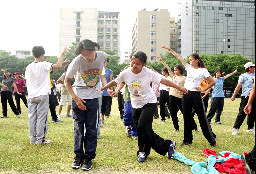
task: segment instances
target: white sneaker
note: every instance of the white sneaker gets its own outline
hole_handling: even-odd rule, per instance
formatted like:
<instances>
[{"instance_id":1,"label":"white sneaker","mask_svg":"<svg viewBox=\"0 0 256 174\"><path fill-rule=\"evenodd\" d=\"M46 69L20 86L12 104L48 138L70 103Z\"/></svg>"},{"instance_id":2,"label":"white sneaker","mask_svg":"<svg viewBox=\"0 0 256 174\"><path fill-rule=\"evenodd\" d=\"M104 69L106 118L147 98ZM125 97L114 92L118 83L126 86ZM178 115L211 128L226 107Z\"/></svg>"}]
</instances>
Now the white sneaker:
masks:
<instances>
[{"instance_id":1,"label":"white sneaker","mask_svg":"<svg viewBox=\"0 0 256 174\"><path fill-rule=\"evenodd\" d=\"M43 140L42 142L43 144L47 144L51 143L51 140Z\"/></svg>"},{"instance_id":2,"label":"white sneaker","mask_svg":"<svg viewBox=\"0 0 256 174\"><path fill-rule=\"evenodd\" d=\"M16 115L17 118L20 118L20 115Z\"/></svg>"},{"instance_id":3,"label":"white sneaker","mask_svg":"<svg viewBox=\"0 0 256 174\"><path fill-rule=\"evenodd\" d=\"M248 129L247 132L250 133L254 133L255 135L255 129Z\"/></svg>"},{"instance_id":4,"label":"white sneaker","mask_svg":"<svg viewBox=\"0 0 256 174\"><path fill-rule=\"evenodd\" d=\"M232 135L237 135L238 133L238 129L233 128L232 133Z\"/></svg>"},{"instance_id":5,"label":"white sneaker","mask_svg":"<svg viewBox=\"0 0 256 174\"><path fill-rule=\"evenodd\" d=\"M59 120L61 116L60 114L56 117L58 117Z\"/></svg>"}]
</instances>

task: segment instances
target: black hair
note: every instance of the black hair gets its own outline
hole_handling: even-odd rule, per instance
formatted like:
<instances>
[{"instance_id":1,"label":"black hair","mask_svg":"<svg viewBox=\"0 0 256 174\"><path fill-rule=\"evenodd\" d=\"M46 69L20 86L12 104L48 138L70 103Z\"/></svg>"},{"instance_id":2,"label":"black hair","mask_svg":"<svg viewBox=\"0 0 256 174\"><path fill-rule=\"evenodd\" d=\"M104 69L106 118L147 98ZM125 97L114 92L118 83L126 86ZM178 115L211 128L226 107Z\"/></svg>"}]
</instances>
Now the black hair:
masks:
<instances>
[{"instance_id":1,"label":"black hair","mask_svg":"<svg viewBox=\"0 0 256 174\"><path fill-rule=\"evenodd\" d=\"M94 42L94 46L98 48L99 51L100 49L100 47L98 43Z\"/></svg>"},{"instance_id":2,"label":"black hair","mask_svg":"<svg viewBox=\"0 0 256 174\"><path fill-rule=\"evenodd\" d=\"M184 69L182 65L178 64L177 64L173 67L175 67L179 70L181 75L183 75L184 71Z\"/></svg>"},{"instance_id":3,"label":"black hair","mask_svg":"<svg viewBox=\"0 0 256 174\"><path fill-rule=\"evenodd\" d=\"M66 66L65 64L64 71L65 72L66 72L68 68L69 64L67 64Z\"/></svg>"},{"instance_id":4,"label":"black hair","mask_svg":"<svg viewBox=\"0 0 256 174\"><path fill-rule=\"evenodd\" d=\"M163 69L162 67L162 71L168 74L169 77L169 74L168 69L164 67Z\"/></svg>"},{"instance_id":5,"label":"black hair","mask_svg":"<svg viewBox=\"0 0 256 174\"><path fill-rule=\"evenodd\" d=\"M146 64L147 60L147 56L144 52L140 51L137 51L134 55L133 53L133 57L130 59L136 58L140 59L140 61L144 64Z\"/></svg>"},{"instance_id":6,"label":"black hair","mask_svg":"<svg viewBox=\"0 0 256 174\"><path fill-rule=\"evenodd\" d=\"M32 49L33 56L36 58L38 58L42 56L44 53L45 55L45 51L43 47L41 46L34 46Z\"/></svg>"},{"instance_id":7,"label":"black hair","mask_svg":"<svg viewBox=\"0 0 256 174\"><path fill-rule=\"evenodd\" d=\"M84 50L95 51L95 43L90 40L86 39L81 41L80 41L75 51L76 56L77 55L81 54L81 50L86 49Z\"/></svg>"},{"instance_id":8,"label":"black hair","mask_svg":"<svg viewBox=\"0 0 256 174\"><path fill-rule=\"evenodd\" d=\"M220 72L222 76L222 71L220 69L216 69L218 70L215 70L214 75L216 78L216 73L219 72Z\"/></svg>"},{"instance_id":9,"label":"black hair","mask_svg":"<svg viewBox=\"0 0 256 174\"><path fill-rule=\"evenodd\" d=\"M197 60L198 58L199 62L198 60L198 66L201 68L205 68L205 65L203 61L199 56L197 53L195 53L191 54L192 57Z\"/></svg>"}]
</instances>

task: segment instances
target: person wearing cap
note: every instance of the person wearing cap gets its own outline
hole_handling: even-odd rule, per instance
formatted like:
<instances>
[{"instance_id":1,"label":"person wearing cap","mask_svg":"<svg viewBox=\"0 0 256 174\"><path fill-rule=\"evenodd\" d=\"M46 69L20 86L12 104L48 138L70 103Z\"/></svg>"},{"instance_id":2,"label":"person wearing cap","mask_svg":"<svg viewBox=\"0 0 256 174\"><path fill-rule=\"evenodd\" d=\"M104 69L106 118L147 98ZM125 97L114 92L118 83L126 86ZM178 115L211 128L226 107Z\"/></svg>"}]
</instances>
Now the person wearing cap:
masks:
<instances>
[{"instance_id":1,"label":"person wearing cap","mask_svg":"<svg viewBox=\"0 0 256 174\"><path fill-rule=\"evenodd\" d=\"M19 72L15 72L14 74L15 78L15 83L19 92L19 94L15 88L14 89L14 94L16 102L16 105L19 112L21 114L20 100L21 98L23 102L26 107L28 107L27 102L27 101L24 90L24 86L26 86L26 83L24 79L20 78L20 74Z\"/></svg>"},{"instance_id":2,"label":"person wearing cap","mask_svg":"<svg viewBox=\"0 0 256 174\"><path fill-rule=\"evenodd\" d=\"M237 116L233 127L232 134L233 135L237 135L240 128L246 116L245 112L243 110L247 103L249 98L250 92L252 89L254 81L255 64L251 63L253 62L248 62L244 65L245 71L245 73L239 76L238 84L237 85L235 89L232 98L231 96L231 101L234 101L236 96L238 93L241 87L242 87L241 101L240 103L239 112ZM250 133L255 133L254 124L254 118L250 113L247 120L248 128L247 132Z\"/></svg>"},{"instance_id":3,"label":"person wearing cap","mask_svg":"<svg viewBox=\"0 0 256 174\"><path fill-rule=\"evenodd\" d=\"M98 99L101 95L101 88L100 81L102 81L103 85L106 85L106 80L104 76L103 70L104 64L107 58L107 53L100 51L95 51L95 44L90 40L87 39L80 41L75 51L76 56L77 55L69 65L66 73L66 77L64 83L69 93L73 98L72 102L74 135L74 152L76 156L74 161L72 164L72 169L78 169L81 167L82 170L87 171L91 169L92 165L92 159L94 159L96 155L97 139L97 124L99 115L98 108ZM75 74L75 81L72 87L70 83Z\"/></svg>"},{"instance_id":4,"label":"person wearing cap","mask_svg":"<svg viewBox=\"0 0 256 174\"><path fill-rule=\"evenodd\" d=\"M12 110L18 119L20 116L19 111L17 109L14 103L12 95L12 85L18 94L20 94L18 89L17 88L13 78L10 76L10 72L7 70L3 70L4 74L4 76L2 80L2 83L0 83L1 88L2 86L1 93L1 100L3 112L3 116L0 117L3 118L7 118L7 100Z\"/></svg>"},{"instance_id":5,"label":"person wearing cap","mask_svg":"<svg viewBox=\"0 0 256 174\"><path fill-rule=\"evenodd\" d=\"M41 46L33 46L32 51L33 55L35 58L34 62L30 63L26 68L25 73L25 77L27 85L28 97L28 106L29 128L29 133L30 143L39 145L42 144L50 143L50 140L45 140L48 128L48 121L49 99L49 95L51 92L50 87L50 83L49 72L56 69L61 69L63 61L63 56L67 49L64 48L56 64L54 64L44 61L45 49Z\"/></svg>"}]
</instances>

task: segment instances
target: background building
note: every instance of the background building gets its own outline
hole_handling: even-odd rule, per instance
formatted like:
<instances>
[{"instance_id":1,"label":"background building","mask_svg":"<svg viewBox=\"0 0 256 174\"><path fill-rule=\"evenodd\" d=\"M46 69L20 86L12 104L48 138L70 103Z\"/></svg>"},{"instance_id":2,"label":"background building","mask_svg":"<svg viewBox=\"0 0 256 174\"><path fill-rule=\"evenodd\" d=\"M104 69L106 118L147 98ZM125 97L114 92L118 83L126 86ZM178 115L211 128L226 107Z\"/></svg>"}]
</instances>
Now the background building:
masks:
<instances>
[{"instance_id":1,"label":"background building","mask_svg":"<svg viewBox=\"0 0 256 174\"><path fill-rule=\"evenodd\" d=\"M119 12L108 12L98 11L98 9L89 9L85 8L81 9L67 8L60 8L60 17L59 40L59 52L61 53L64 47L68 47L74 42L79 42L84 39L89 39L100 44L101 49L108 50L112 50L116 52L116 55L119 55L120 49L120 23Z\"/></svg>"},{"instance_id":2,"label":"background building","mask_svg":"<svg viewBox=\"0 0 256 174\"><path fill-rule=\"evenodd\" d=\"M181 55L185 57L189 56L192 52L211 54L215 54L222 53L227 54L234 53L238 53L250 59L255 59L255 0L208 0L209 1L201 0L180 0L181 11L180 15L180 19L178 19L178 28L180 28L181 34L180 32Z\"/></svg>"},{"instance_id":3,"label":"background building","mask_svg":"<svg viewBox=\"0 0 256 174\"><path fill-rule=\"evenodd\" d=\"M140 51L138 50L145 52L148 58L148 60L156 60L156 56L160 56L160 54L165 54L166 50L161 47L165 45L169 47L170 45L170 14L167 9L159 9L161 10L156 9L153 11L146 11L146 9L143 10L138 12L138 15L135 23L132 30L132 51Z\"/></svg>"},{"instance_id":4,"label":"background building","mask_svg":"<svg viewBox=\"0 0 256 174\"><path fill-rule=\"evenodd\" d=\"M27 57L31 56L31 51L29 50L16 50L16 57L20 59L25 59Z\"/></svg>"}]
</instances>

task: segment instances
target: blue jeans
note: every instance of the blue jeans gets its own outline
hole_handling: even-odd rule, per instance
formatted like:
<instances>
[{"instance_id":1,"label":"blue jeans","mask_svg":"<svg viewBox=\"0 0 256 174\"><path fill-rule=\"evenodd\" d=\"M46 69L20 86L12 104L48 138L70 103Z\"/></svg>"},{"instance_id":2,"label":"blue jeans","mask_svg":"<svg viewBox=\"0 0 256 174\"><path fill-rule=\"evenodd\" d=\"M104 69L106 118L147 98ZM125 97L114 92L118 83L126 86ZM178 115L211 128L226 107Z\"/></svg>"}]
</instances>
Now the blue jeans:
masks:
<instances>
[{"instance_id":1,"label":"blue jeans","mask_svg":"<svg viewBox=\"0 0 256 174\"><path fill-rule=\"evenodd\" d=\"M74 121L74 152L78 157L82 157L92 159L94 159L96 155L97 139L97 121L99 116L98 111L98 98L94 98L96 99L83 99L87 102L83 104L85 104L87 109L84 111L80 110L74 101L72 100L73 117Z\"/></svg>"}]
</instances>

